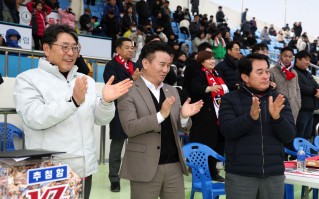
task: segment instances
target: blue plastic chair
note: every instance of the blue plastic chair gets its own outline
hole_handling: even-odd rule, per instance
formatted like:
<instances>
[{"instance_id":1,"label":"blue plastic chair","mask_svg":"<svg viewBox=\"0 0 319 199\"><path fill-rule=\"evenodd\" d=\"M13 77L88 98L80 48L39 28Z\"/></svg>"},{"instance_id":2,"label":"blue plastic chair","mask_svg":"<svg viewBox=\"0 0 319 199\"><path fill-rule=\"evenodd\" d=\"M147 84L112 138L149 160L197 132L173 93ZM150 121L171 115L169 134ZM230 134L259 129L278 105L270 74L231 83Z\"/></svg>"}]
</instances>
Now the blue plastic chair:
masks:
<instances>
[{"instance_id":1,"label":"blue plastic chair","mask_svg":"<svg viewBox=\"0 0 319 199\"><path fill-rule=\"evenodd\" d=\"M180 131L178 131L178 133L182 146L188 144L189 142L189 135L187 134L185 134Z\"/></svg>"},{"instance_id":2,"label":"blue plastic chair","mask_svg":"<svg viewBox=\"0 0 319 199\"><path fill-rule=\"evenodd\" d=\"M297 152L295 151L290 150L286 148L284 150L286 151L284 152L290 155L297 156Z\"/></svg>"},{"instance_id":3,"label":"blue plastic chair","mask_svg":"<svg viewBox=\"0 0 319 199\"><path fill-rule=\"evenodd\" d=\"M316 136L314 140L314 145L319 148L319 136Z\"/></svg>"},{"instance_id":4,"label":"blue plastic chair","mask_svg":"<svg viewBox=\"0 0 319 199\"><path fill-rule=\"evenodd\" d=\"M6 148L7 151L11 151L15 150L13 139L14 139L14 136L18 136L21 140L23 137L23 131L18 128L12 124L8 123L7 124L6 135L7 139ZM0 127L1 145L1 151L3 151L4 141L4 123L2 122L0 122Z\"/></svg>"},{"instance_id":5,"label":"blue plastic chair","mask_svg":"<svg viewBox=\"0 0 319 199\"><path fill-rule=\"evenodd\" d=\"M212 181L209 169L208 162L208 157L211 156L215 158L220 161L224 162L225 158L217 153L209 147L203 144L194 142L188 144L183 147L183 151L186 159L187 159L187 165L192 168L192 188L190 198L193 199L195 192L202 192L203 199L215 199L219 198L219 195L225 195L224 183L216 182Z\"/></svg>"},{"instance_id":6,"label":"blue plastic chair","mask_svg":"<svg viewBox=\"0 0 319 199\"><path fill-rule=\"evenodd\" d=\"M307 156L315 156L319 154L315 154L311 153L311 150L313 150L317 152L319 152L319 148L312 144L307 140L303 138L298 137L297 136L294 140L293 144L296 151L300 150L299 149L299 147L303 147L303 149L305 152Z\"/></svg>"},{"instance_id":7,"label":"blue plastic chair","mask_svg":"<svg viewBox=\"0 0 319 199\"><path fill-rule=\"evenodd\" d=\"M311 153L311 149L317 152L319 152L319 148L312 144L307 140L303 138L297 137L296 139L295 137L293 144L296 151L300 150L299 149L299 147L303 147L303 149L305 152L307 156L315 156L319 154L313 154ZM314 188L313 189L313 199L318 199L318 189ZM306 186L302 186L302 191L301 193L303 197L305 190Z\"/></svg>"}]
</instances>

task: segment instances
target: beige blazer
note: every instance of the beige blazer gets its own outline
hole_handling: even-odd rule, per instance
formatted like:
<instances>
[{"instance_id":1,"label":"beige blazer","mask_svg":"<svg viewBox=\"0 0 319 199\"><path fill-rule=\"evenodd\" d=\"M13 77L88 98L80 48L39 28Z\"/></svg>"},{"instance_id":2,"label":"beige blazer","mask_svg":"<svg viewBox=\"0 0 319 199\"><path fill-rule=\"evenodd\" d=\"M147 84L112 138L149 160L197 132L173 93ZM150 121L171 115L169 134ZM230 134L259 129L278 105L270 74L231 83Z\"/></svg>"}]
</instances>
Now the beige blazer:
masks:
<instances>
[{"instance_id":1,"label":"beige blazer","mask_svg":"<svg viewBox=\"0 0 319 199\"><path fill-rule=\"evenodd\" d=\"M298 81L298 76L297 72L293 69L290 70L297 76L291 80L290 81L285 78L285 74L282 72L281 67L279 63L277 63L274 67L270 68L270 80L276 83L276 91L286 96L290 104L294 118L295 124L296 122L299 111L301 107L301 96L300 89Z\"/></svg>"},{"instance_id":2,"label":"beige blazer","mask_svg":"<svg viewBox=\"0 0 319 199\"><path fill-rule=\"evenodd\" d=\"M156 109L149 90L142 79L142 77L135 81L133 86L127 94L118 99L118 106L117 104L120 120L123 128L128 137L128 143L126 147L124 158L122 162L120 173L120 177L125 179L142 182L150 182L153 178L157 169L160 155L161 137L161 125L158 123L156 115ZM186 168L184 154L183 156L180 140L178 134L178 130L185 132L189 131L191 124L191 118L185 128L181 128L180 117L180 109L181 111L180 99L177 91L174 87L164 84L163 89L166 97L174 96L176 100L172 108L170 115L172 125L175 137L175 140L179 153L180 164L184 174L188 174Z\"/></svg>"}]
</instances>

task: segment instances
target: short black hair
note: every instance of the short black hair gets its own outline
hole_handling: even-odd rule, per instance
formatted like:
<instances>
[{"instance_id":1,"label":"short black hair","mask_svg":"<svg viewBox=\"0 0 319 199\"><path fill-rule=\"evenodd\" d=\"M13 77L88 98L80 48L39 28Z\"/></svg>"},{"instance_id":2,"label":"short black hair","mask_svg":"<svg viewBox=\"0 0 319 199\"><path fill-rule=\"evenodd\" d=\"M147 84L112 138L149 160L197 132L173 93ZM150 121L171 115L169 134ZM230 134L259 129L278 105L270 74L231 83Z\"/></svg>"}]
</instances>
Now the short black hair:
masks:
<instances>
[{"instance_id":1,"label":"short black hair","mask_svg":"<svg viewBox=\"0 0 319 199\"><path fill-rule=\"evenodd\" d=\"M91 16L91 19L94 19L96 23L97 21L98 23L98 17L96 16Z\"/></svg>"},{"instance_id":2,"label":"short black hair","mask_svg":"<svg viewBox=\"0 0 319 199\"><path fill-rule=\"evenodd\" d=\"M280 50L280 54L285 53L283 52L288 51L292 52L293 55L294 53L294 52L293 48L289 47L290 46L286 46L284 47Z\"/></svg>"},{"instance_id":3,"label":"short black hair","mask_svg":"<svg viewBox=\"0 0 319 199\"><path fill-rule=\"evenodd\" d=\"M304 50L300 51L299 52L295 54L295 60L305 58L307 57L311 59L311 54L308 52Z\"/></svg>"},{"instance_id":4,"label":"short black hair","mask_svg":"<svg viewBox=\"0 0 319 199\"><path fill-rule=\"evenodd\" d=\"M198 46L198 52L206 50L206 48L212 49L213 47L210 43L206 42L204 42Z\"/></svg>"},{"instance_id":5,"label":"short black hair","mask_svg":"<svg viewBox=\"0 0 319 199\"><path fill-rule=\"evenodd\" d=\"M128 38L124 37L121 37L117 39L115 43L115 48L121 47L123 44L123 42L127 41L132 42L132 40Z\"/></svg>"},{"instance_id":6,"label":"short black hair","mask_svg":"<svg viewBox=\"0 0 319 199\"><path fill-rule=\"evenodd\" d=\"M177 58L183 55L185 55L187 58L187 54L183 51L182 50L177 53ZM187 45L187 44L186 43L186 45Z\"/></svg>"},{"instance_id":7,"label":"short black hair","mask_svg":"<svg viewBox=\"0 0 319 199\"><path fill-rule=\"evenodd\" d=\"M53 24L46 28L43 34L42 43L43 44L47 43L47 44L51 45L55 42L57 41L58 34L62 33L66 33L71 35L73 37L77 44L78 44L78 36L76 32L75 32L73 28L66 24Z\"/></svg>"},{"instance_id":8,"label":"short black hair","mask_svg":"<svg viewBox=\"0 0 319 199\"><path fill-rule=\"evenodd\" d=\"M140 57L138 57L142 60L146 58L146 60L147 58L150 62L153 58L154 53L159 51L161 52L165 52L171 55L173 54L173 50L172 49L167 43L160 41L153 41L144 45L141 51Z\"/></svg>"},{"instance_id":9,"label":"short black hair","mask_svg":"<svg viewBox=\"0 0 319 199\"><path fill-rule=\"evenodd\" d=\"M229 42L226 46L226 51L229 50L231 50L234 46L236 43L239 47L240 49L241 45L239 42L235 41L233 41Z\"/></svg>"},{"instance_id":10,"label":"short black hair","mask_svg":"<svg viewBox=\"0 0 319 199\"><path fill-rule=\"evenodd\" d=\"M205 34L204 30L198 30L197 35L196 33L196 37L200 38L202 34Z\"/></svg>"},{"instance_id":11,"label":"short black hair","mask_svg":"<svg viewBox=\"0 0 319 199\"><path fill-rule=\"evenodd\" d=\"M252 53L255 53L261 50L269 50L268 46L266 45L268 44L262 43L257 43L259 44L255 44L252 49Z\"/></svg>"},{"instance_id":12,"label":"short black hair","mask_svg":"<svg viewBox=\"0 0 319 199\"><path fill-rule=\"evenodd\" d=\"M190 56L190 58L195 59L195 56L198 55L198 52L192 52Z\"/></svg>"},{"instance_id":13,"label":"short black hair","mask_svg":"<svg viewBox=\"0 0 319 199\"><path fill-rule=\"evenodd\" d=\"M269 69L269 65L268 56L267 56L263 54L255 53L251 53L253 54L249 54L245 57L239 60L238 65L239 75L244 74L248 76L249 76L253 68L252 66L252 62L255 60L265 60L267 63Z\"/></svg>"},{"instance_id":14,"label":"short black hair","mask_svg":"<svg viewBox=\"0 0 319 199\"><path fill-rule=\"evenodd\" d=\"M161 40L160 36L155 34L153 35L147 35L145 39L145 44L146 44L155 39L160 39Z\"/></svg>"}]
</instances>

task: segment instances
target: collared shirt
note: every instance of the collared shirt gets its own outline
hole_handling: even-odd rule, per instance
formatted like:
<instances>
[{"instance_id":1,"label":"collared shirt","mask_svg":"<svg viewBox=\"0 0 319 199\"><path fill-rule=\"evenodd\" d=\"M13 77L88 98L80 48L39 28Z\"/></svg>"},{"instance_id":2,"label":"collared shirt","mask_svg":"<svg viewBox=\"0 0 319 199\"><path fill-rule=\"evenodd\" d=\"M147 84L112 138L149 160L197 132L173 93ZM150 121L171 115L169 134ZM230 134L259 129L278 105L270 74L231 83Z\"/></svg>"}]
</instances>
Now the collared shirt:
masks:
<instances>
[{"instance_id":1,"label":"collared shirt","mask_svg":"<svg viewBox=\"0 0 319 199\"><path fill-rule=\"evenodd\" d=\"M142 76L141 77L145 83L148 89L150 90L157 100L159 103L160 97L160 91L164 84L163 83L162 81L159 86L156 88L154 84L153 84L147 80ZM180 116L181 118L181 126L184 127L187 125L189 118L190 117L185 118L185 119ZM160 112L158 112L157 115L158 124L162 123L165 119L165 117L164 119Z\"/></svg>"}]
</instances>

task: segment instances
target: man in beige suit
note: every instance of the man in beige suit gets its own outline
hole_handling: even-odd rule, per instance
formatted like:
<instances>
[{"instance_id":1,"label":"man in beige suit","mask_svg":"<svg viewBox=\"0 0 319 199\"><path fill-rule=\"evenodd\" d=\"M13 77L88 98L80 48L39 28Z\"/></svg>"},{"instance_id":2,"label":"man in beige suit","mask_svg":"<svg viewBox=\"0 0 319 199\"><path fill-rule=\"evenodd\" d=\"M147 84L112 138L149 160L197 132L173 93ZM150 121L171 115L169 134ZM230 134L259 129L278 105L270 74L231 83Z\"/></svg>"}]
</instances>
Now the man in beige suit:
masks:
<instances>
[{"instance_id":1,"label":"man in beige suit","mask_svg":"<svg viewBox=\"0 0 319 199\"><path fill-rule=\"evenodd\" d=\"M124 96L118 100L118 109L121 123L125 132L128 136L128 141L119 177L130 180L131 188L131 199L156 199L159 197L162 199L185 199L183 173L187 174L185 163L178 135L178 130L185 132L189 131L191 124L190 116L198 113L204 102L200 101L190 104L190 98L181 107L179 96L176 89L168 85L163 83L165 77L170 70L170 66L172 61L171 50L166 43L156 41L146 44L142 49L141 54L143 69L143 75L139 79L135 81L131 90Z\"/></svg>"}]
</instances>

